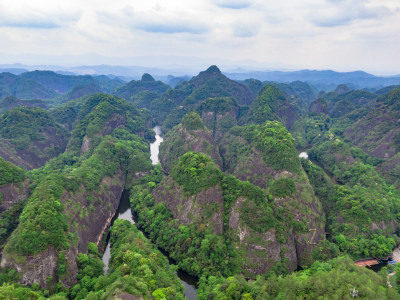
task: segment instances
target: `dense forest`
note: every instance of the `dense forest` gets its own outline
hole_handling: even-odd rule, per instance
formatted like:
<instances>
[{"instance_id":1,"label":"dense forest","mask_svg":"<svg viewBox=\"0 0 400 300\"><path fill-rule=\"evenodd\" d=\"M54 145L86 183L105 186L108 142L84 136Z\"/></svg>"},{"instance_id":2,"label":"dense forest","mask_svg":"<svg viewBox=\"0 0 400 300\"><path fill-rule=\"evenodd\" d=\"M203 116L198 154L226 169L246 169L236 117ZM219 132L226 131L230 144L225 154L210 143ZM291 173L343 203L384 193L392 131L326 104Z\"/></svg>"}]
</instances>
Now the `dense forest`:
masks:
<instances>
[{"instance_id":1,"label":"dense forest","mask_svg":"<svg viewBox=\"0 0 400 300\"><path fill-rule=\"evenodd\" d=\"M0 73L0 299L185 299L187 295L180 274L184 273L197 279L197 299L349 299L355 296L365 299L400 299L400 266L389 264L378 272L354 264L359 260L387 261L400 243L400 91L397 86L355 90L343 82L327 92L307 81L264 82L251 78L240 81L229 79L215 65L193 77L170 86L145 73L140 80L126 82L117 77L63 75L48 71L27 72L20 75ZM123 191L129 192L130 215L135 222L115 218ZM153 164L149 153L156 138L155 126L161 127L163 140L159 148L159 163ZM106 268L102 258L108 244L110 248L110 259Z\"/></svg>"}]
</instances>

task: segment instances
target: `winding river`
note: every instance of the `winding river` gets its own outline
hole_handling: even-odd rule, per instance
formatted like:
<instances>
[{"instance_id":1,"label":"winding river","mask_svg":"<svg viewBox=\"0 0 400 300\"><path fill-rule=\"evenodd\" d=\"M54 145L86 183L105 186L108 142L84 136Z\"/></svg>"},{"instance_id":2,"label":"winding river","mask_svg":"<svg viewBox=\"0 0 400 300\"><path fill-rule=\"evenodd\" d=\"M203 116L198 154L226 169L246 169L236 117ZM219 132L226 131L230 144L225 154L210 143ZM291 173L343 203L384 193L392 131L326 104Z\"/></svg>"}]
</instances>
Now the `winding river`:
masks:
<instances>
[{"instance_id":1,"label":"winding river","mask_svg":"<svg viewBox=\"0 0 400 300\"><path fill-rule=\"evenodd\" d=\"M131 211L129 197L129 190L124 190L122 194L119 206L114 217L111 222L111 227L116 219L124 219L129 221L133 224L136 223ZM191 276L187 273L179 269L177 272L177 274L185 288L185 296L190 300L195 300L197 293L197 278ZM160 135L162 134L160 125L153 128L156 134L156 141L150 144L151 160L153 164L159 163L158 155L159 153L159 147L163 139ZM102 259L105 265L104 270L104 274L106 275L108 271L109 267L110 253L110 248L109 237L108 235L106 244L106 248ZM175 261L170 258L166 252L159 249L168 259L171 264L176 264Z\"/></svg>"}]
</instances>

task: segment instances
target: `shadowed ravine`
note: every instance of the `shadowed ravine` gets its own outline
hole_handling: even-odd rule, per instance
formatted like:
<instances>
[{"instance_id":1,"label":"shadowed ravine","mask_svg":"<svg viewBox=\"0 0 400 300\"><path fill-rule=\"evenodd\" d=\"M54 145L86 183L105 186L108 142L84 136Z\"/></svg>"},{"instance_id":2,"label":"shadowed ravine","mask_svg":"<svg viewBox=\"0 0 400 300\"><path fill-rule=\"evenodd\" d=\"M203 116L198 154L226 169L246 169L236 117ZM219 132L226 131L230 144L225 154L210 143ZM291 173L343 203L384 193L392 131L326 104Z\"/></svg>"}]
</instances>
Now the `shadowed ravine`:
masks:
<instances>
[{"instance_id":1,"label":"shadowed ravine","mask_svg":"<svg viewBox=\"0 0 400 300\"><path fill-rule=\"evenodd\" d=\"M133 224L136 223L131 211L129 197L129 190L124 190L121 196L119 206L111 222L111 227L116 219L124 219L129 221ZM198 279L181 270L177 270L177 274L185 288L185 296L190 300L196 300L197 281ZM150 145L151 157L152 163L155 164L159 163L158 156L159 151L159 147L163 139L160 135L161 133L161 129L158 125L153 129L156 133L156 141ZM105 265L104 270L105 276L109 268L110 250L109 235L106 242L106 248L102 259ZM171 264L176 264L168 255L166 252L159 249L168 259Z\"/></svg>"}]
</instances>

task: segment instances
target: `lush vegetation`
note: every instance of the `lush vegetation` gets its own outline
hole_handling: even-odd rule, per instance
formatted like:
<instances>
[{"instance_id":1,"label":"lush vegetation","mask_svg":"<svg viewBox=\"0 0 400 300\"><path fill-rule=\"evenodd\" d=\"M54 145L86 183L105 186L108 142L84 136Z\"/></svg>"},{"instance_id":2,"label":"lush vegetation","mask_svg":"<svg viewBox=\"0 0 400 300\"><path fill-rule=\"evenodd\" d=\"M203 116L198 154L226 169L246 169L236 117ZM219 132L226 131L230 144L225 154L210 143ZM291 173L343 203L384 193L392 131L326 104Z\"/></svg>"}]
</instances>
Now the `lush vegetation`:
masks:
<instances>
[{"instance_id":1,"label":"lush vegetation","mask_svg":"<svg viewBox=\"0 0 400 300\"><path fill-rule=\"evenodd\" d=\"M184 117L181 123L168 132L164 137L164 141L160 146L160 155L159 155L163 168L166 172L170 172L179 160L180 157L187 152L194 149L197 151L204 153L220 162L218 151L215 143L213 140L212 133L205 127L201 118L196 112L189 112Z\"/></svg>"},{"instance_id":2,"label":"lush vegetation","mask_svg":"<svg viewBox=\"0 0 400 300\"><path fill-rule=\"evenodd\" d=\"M303 110L303 106L297 104L291 99L286 99L285 95L276 87L268 83L261 91L258 97L252 102L249 110L247 114L243 117L242 122L249 123L262 124L268 120L277 120L286 125L284 126L290 127L296 119L298 119L300 113L298 110Z\"/></svg>"},{"instance_id":3,"label":"lush vegetation","mask_svg":"<svg viewBox=\"0 0 400 300\"><path fill-rule=\"evenodd\" d=\"M328 222L327 227L332 239L339 247L341 251L349 253L355 258L364 257L381 257L389 255L398 240L392 234L398 229L396 225L399 220L400 204L400 193L392 187L387 185L380 175L371 164L375 161L359 149L351 147L339 139L327 141L313 148L309 152L310 158L318 162L337 181L335 185L322 169L308 161L303 161L303 166L307 173L317 195L321 200L324 206Z\"/></svg>"},{"instance_id":4,"label":"lush vegetation","mask_svg":"<svg viewBox=\"0 0 400 300\"><path fill-rule=\"evenodd\" d=\"M77 278L79 281L69 292L69 299L110 299L123 293L127 293L145 299L167 299L171 300L176 299L184 299L183 288L178 279L176 273L176 267L169 265L167 258L152 244L144 236L137 228L128 221L124 220L116 220L111 230L111 250L110 269L106 275L103 274L103 262L95 244L89 242L87 254L79 254L77 258L79 269Z\"/></svg>"},{"instance_id":5,"label":"lush vegetation","mask_svg":"<svg viewBox=\"0 0 400 300\"><path fill-rule=\"evenodd\" d=\"M348 142L360 148L382 163L378 166L378 170L390 184L395 184L398 188L400 185L399 177L400 173L399 163L400 161L399 151L399 144L400 128L397 123L400 117L400 89L394 89L378 98L375 106L366 111L364 115L357 119L344 130L344 135Z\"/></svg>"},{"instance_id":6,"label":"lush vegetation","mask_svg":"<svg viewBox=\"0 0 400 300\"><path fill-rule=\"evenodd\" d=\"M230 243L222 236L211 233L211 229L201 224L178 225L171 212L163 203L156 203L154 198L151 193L155 187L155 182L159 182L162 178L160 170L151 176L143 179L143 185L134 187L131 191L131 204L133 209L138 216L138 225L144 229L149 235L151 240L155 242L158 246L168 251L169 255L178 262L178 266L186 271L190 274L198 276L202 274L210 275L215 274L227 275L234 274L239 266L240 260L237 253ZM180 159L181 164L174 170L178 180L182 180L187 177L190 181L185 187L186 191L191 194L199 191L195 184L201 184L203 188L217 183L218 179L222 174L209 158L203 154L189 152ZM190 160L192 163L189 170L186 166L182 164L183 160ZM214 177L210 181L207 177L210 175ZM180 166L182 170L178 170Z\"/></svg>"},{"instance_id":7,"label":"lush vegetation","mask_svg":"<svg viewBox=\"0 0 400 300\"><path fill-rule=\"evenodd\" d=\"M246 281L244 277L240 276L225 278L221 278L213 276L206 278L201 278L198 294L198 300L215 299L248 299L246 300L257 299L352 299L351 291L357 291L357 298L366 299L399 299L400 297L395 290L388 288L387 283L386 273L375 274L373 271L355 266L348 257L339 257L339 258L325 262L316 261L309 269L293 273L287 276L277 276L273 274L268 277L259 277L254 281Z\"/></svg>"},{"instance_id":8,"label":"lush vegetation","mask_svg":"<svg viewBox=\"0 0 400 300\"><path fill-rule=\"evenodd\" d=\"M237 103L234 98L228 97L220 97L216 98L210 98L202 102L197 106L196 110L203 118L204 123L207 128L213 132L213 136L217 138L223 135L231 128L237 124L237 120L239 112L239 108Z\"/></svg>"},{"instance_id":9,"label":"lush vegetation","mask_svg":"<svg viewBox=\"0 0 400 300\"><path fill-rule=\"evenodd\" d=\"M218 184L221 178L222 173L212 160L205 154L192 152L187 152L180 158L178 163L176 167L172 170L172 177L177 183L181 185L184 191L190 195L196 194L202 190Z\"/></svg>"},{"instance_id":10,"label":"lush vegetation","mask_svg":"<svg viewBox=\"0 0 400 300\"><path fill-rule=\"evenodd\" d=\"M22 78L21 76L17 76L10 73L0 73L0 100L7 96L14 96L20 99L50 99L55 97L59 94L55 91L50 89L45 88L44 86L37 82L27 78Z\"/></svg>"},{"instance_id":11,"label":"lush vegetation","mask_svg":"<svg viewBox=\"0 0 400 300\"><path fill-rule=\"evenodd\" d=\"M262 125L251 125L244 127L234 127L230 132L231 135L239 136L245 139L249 143L254 144L255 148L261 151L263 159L266 165L271 167L278 171L283 170L291 171L295 173L300 173L300 165L297 152L295 146L295 142L292 136L283 125L283 124L277 121L267 121ZM249 150L244 146L239 146L239 155L244 156L249 155Z\"/></svg>"},{"instance_id":12,"label":"lush vegetation","mask_svg":"<svg viewBox=\"0 0 400 300\"><path fill-rule=\"evenodd\" d=\"M129 101L134 101L138 94L145 92L149 92L154 93L158 96L167 91L170 87L166 84L160 81L155 81L153 77L146 73L142 75L142 79L137 81L133 80L126 84L122 86L117 88L113 93L117 96L121 97ZM154 99L149 98L153 101ZM146 106L150 105L148 103ZM141 94L144 95L146 94Z\"/></svg>"},{"instance_id":13,"label":"lush vegetation","mask_svg":"<svg viewBox=\"0 0 400 300\"><path fill-rule=\"evenodd\" d=\"M64 206L60 199L63 191L63 187L60 183L59 178L52 177L41 182L30 197L19 219L19 224L17 228L12 234L8 241L4 250L7 253L14 253L21 255L35 254L47 249L49 244L60 250L68 249L70 245L69 241L72 237L68 232L68 226L65 217L62 212Z\"/></svg>"},{"instance_id":14,"label":"lush vegetation","mask_svg":"<svg viewBox=\"0 0 400 300\"><path fill-rule=\"evenodd\" d=\"M24 263L49 248L57 253L55 275L29 287L16 284L23 277L12 269L0 269L0 299L106 299L122 297L124 292L140 299L184 299L183 290L175 271L180 268L200 278L198 299L348 299L353 288L361 299L399 299L396 289L387 288L386 272L377 274L354 265L352 259L388 256L399 241L400 193L391 183L398 184L400 166L399 91L393 86L377 92L381 97L364 90L351 90L343 84L330 93L321 92L315 101L316 90L307 83L297 81L289 84L245 80L244 85L227 79L214 65L192 79L181 83L173 89L145 74L140 81L133 81L123 86L119 79L85 76L66 76L50 72L30 72L22 76L0 74L0 94L12 92L1 88L4 82L15 89L11 94L41 98L52 97L53 101L30 101L7 97L0 104L4 110L20 105L48 107L67 101L48 112L42 108L18 107L0 115L0 145L9 156L0 160L0 187L29 179L30 196L0 214L0 249L9 266ZM108 273L104 274L100 250L84 234L87 227L98 216L110 217L111 203L107 197L118 193L123 188L131 190L130 206L138 219L137 226L118 219L111 228L111 256ZM5 160L31 150L45 153L45 161L52 157L43 167L26 172ZM152 166L149 157L149 141L154 141L154 132L150 127L160 123L167 133L160 151L161 165ZM75 255L78 268L76 282L70 289L65 286L71 274ZM171 265L157 247L164 249L178 266ZM85 95L96 92L111 91L125 99L105 94ZM299 151L307 151L311 160L299 159ZM49 133L55 133L59 138L49 140ZM304 269L290 274L299 264ZM34 147L46 144L48 151ZM147 234L150 239L145 238L138 228ZM76 255L76 247L83 252Z\"/></svg>"},{"instance_id":15,"label":"lush vegetation","mask_svg":"<svg viewBox=\"0 0 400 300\"><path fill-rule=\"evenodd\" d=\"M0 249L2 249L8 238L18 225L19 223L19 218L25 204L25 201L19 201L19 202L12 206L10 209L0 213Z\"/></svg>"},{"instance_id":16,"label":"lush vegetation","mask_svg":"<svg viewBox=\"0 0 400 300\"><path fill-rule=\"evenodd\" d=\"M85 137L89 140L89 150L93 150L100 142L103 136L112 132L116 126L123 126L132 133L140 133L144 134L144 129L145 115L130 105L123 99L114 97L106 94L98 94L89 97L83 104L77 117L78 124L72 132L70 140L68 144L68 150L76 154L79 154L81 150L81 146Z\"/></svg>"},{"instance_id":17,"label":"lush vegetation","mask_svg":"<svg viewBox=\"0 0 400 300\"><path fill-rule=\"evenodd\" d=\"M190 130L200 130L204 129L204 125L200 117L197 113L193 112L190 112L186 114L182 120L182 124L185 129Z\"/></svg>"},{"instance_id":18,"label":"lush vegetation","mask_svg":"<svg viewBox=\"0 0 400 300\"><path fill-rule=\"evenodd\" d=\"M21 107L25 106L30 107L38 107L46 109L48 107L45 101L41 100L21 100L13 96L9 96L0 100L0 114L4 113L7 111L17 107Z\"/></svg>"},{"instance_id":19,"label":"lush vegetation","mask_svg":"<svg viewBox=\"0 0 400 300\"><path fill-rule=\"evenodd\" d=\"M64 141L68 137L66 131L61 126L57 125L51 116L46 110L39 108L20 107L7 112L0 116L0 137L8 140L20 150L24 150L28 148L32 141L37 141L44 142L47 140L46 135L42 132L47 128L54 128Z\"/></svg>"},{"instance_id":20,"label":"lush vegetation","mask_svg":"<svg viewBox=\"0 0 400 300\"><path fill-rule=\"evenodd\" d=\"M207 155L200 153L188 152L179 159L171 174L173 181L172 186L169 178L159 183L159 188L167 190L175 194L175 197L195 197L202 191L214 188L221 190L224 209L219 213L218 204L215 211L208 214L206 207L202 213L202 220L196 218L193 223L182 225L174 217L167 204L156 199L152 193L156 187L156 182L151 181L133 189L131 199L132 208L138 216L138 223L149 235L152 241L167 251L178 262L178 266L190 273L197 276L203 275L207 276L218 274L227 276L237 273L245 260L249 262L252 260L246 257L240 258L242 251L246 251L246 244L238 244L234 233L236 229L229 226L230 212L239 198L244 200L240 208L240 223L256 233L263 233L275 227L279 241L283 243L287 243L288 233L286 227L295 228L295 232L301 232L304 228L302 223L294 221L291 213L284 207L275 208L272 199L266 195L262 189L248 182L243 182L232 176L225 175ZM216 213L224 220L224 231L222 235L211 233L210 218ZM179 194L177 188L182 189L183 194ZM252 276L249 272L246 276Z\"/></svg>"},{"instance_id":21,"label":"lush vegetation","mask_svg":"<svg viewBox=\"0 0 400 300\"><path fill-rule=\"evenodd\" d=\"M24 180L25 178L25 171L9 162L5 161L1 156L0 158L0 186L11 183L18 183Z\"/></svg>"}]
</instances>

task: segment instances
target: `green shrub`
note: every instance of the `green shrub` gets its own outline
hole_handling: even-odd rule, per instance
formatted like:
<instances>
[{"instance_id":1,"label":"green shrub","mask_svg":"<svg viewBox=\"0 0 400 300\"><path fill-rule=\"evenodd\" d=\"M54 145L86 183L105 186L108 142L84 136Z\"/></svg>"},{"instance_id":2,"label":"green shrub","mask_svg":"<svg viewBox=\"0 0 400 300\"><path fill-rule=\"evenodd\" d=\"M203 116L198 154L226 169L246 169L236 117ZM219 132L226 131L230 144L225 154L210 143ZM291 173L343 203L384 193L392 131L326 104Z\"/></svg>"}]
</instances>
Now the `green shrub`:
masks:
<instances>
[{"instance_id":1,"label":"green shrub","mask_svg":"<svg viewBox=\"0 0 400 300\"><path fill-rule=\"evenodd\" d=\"M288 197L292 196L296 191L296 186L294 181L290 178L280 178L278 179L273 181L270 188L269 187L269 192L274 196L279 198Z\"/></svg>"}]
</instances>

